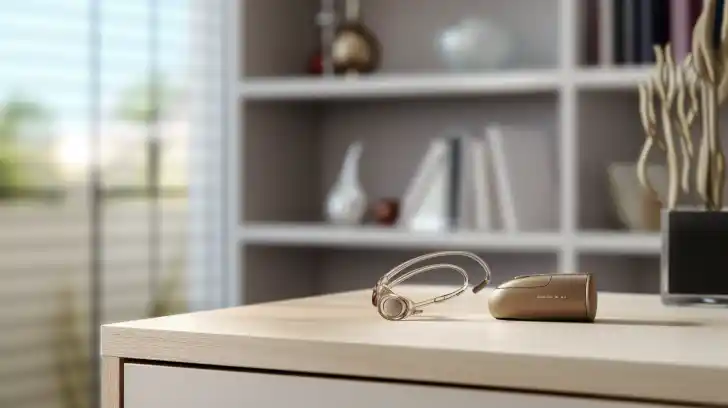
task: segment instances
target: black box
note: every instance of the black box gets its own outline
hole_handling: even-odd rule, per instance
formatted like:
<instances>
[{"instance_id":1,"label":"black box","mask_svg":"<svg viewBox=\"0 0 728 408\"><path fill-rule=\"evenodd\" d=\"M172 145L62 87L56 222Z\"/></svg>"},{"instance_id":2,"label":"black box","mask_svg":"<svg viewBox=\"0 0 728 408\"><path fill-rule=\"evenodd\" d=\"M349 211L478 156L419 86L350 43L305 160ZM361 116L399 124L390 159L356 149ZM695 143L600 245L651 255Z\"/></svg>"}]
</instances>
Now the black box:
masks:
<instances>
[{"instance_id":1,"label":"black box","mask_svg":"<svg viewBox=\"0 0 728 408\"><path fill-rule=\"evenodd\" d=\"M662 210L661 219L662 242L661 263L661 297L664 304L728 304L728 211L708 211L693 209Z\"/></svg>"}]
</instances>

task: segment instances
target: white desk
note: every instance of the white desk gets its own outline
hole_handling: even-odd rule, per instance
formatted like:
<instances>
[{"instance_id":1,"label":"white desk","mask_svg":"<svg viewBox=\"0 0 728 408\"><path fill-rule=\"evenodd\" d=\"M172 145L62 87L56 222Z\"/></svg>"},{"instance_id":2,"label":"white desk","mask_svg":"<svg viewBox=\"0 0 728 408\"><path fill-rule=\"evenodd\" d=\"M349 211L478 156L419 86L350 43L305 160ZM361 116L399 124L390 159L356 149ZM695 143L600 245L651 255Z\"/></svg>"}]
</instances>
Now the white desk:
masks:
<instances>
[{"instance_id":1,"label":"white desk","mask_svg":"<svg viewBox=\"0 0 728 408\"><path fill-rule=\"evenodd\" d=\"M103 381L104 408L193 408L274 407L293 406L303 408L443 407L496 407L621 408L712 405L728 407L728 310L663 307L656 296L600 293L597 320L594 324L499 321L488 315L487 290L475 295L469 292L448 303L429 307L424 317L395 323L381 319L370 304L370 291L360 291L106 325L102 327ZM441 287L405 287L401 291L418 299L445 292Z\"/></svg>"}]
</instances>

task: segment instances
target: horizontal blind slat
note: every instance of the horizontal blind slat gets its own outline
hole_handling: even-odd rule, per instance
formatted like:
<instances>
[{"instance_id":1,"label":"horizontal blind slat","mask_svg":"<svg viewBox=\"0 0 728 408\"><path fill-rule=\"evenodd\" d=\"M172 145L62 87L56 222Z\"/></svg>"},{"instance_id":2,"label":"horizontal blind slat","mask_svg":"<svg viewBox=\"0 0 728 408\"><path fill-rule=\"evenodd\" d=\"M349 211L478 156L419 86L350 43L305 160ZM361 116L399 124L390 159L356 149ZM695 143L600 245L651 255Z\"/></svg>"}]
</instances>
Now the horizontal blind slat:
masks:
<instances>
[{"instance_id":1,"label":"horizontal blind slat","mask_svg":"<svg viewBox=\"0 0 728 408\"><path fill-rule=\"evenodd\" d=\"M60 405L59 398L59 390L56 388L51 388L49 389L43 389L23 395L9 397L0 399L0 406L4 407L21 408L64 408Z\"/></svg>"}]
</instances>

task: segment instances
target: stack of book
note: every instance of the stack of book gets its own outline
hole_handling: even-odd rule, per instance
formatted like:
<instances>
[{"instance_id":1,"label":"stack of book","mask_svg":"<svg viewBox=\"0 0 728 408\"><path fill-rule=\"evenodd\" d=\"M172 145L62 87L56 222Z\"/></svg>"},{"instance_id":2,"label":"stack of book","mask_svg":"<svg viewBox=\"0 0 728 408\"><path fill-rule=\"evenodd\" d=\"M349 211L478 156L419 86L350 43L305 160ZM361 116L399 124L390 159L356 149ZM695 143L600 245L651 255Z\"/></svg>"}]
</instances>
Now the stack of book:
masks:
<instances>
[{"instance_id":1,"label":"stack of book","mask_svg":"<svg viewBox=\"0 0 728 408\"><path fill-rule=\"evenodd\" d=\"M480 230L514 232L527 230L536 231L548 231L558 227L556 220L557 187L554 143L542 131L506 127L493 123L486 125L482 136L472 134L468 129L450 129L446 135L434 138L421 161L402 199L401 215L397 225L411 230L428 231Z\"/></svg>"},{"instance_id":2,"label":"stack of book","mask_svg":"<svg viewBox=\"0 0 728 408\"><path fill-rule=\"evenodd\" d=\"M655 62L654 45L664 45L670 42L675 60L681 60L690 52L693 28L703 7L703 0L587 0L584 5L585 18L583 19L586 36L585 47L586 65L649 65Z\"/></svg>"}]
</instances>

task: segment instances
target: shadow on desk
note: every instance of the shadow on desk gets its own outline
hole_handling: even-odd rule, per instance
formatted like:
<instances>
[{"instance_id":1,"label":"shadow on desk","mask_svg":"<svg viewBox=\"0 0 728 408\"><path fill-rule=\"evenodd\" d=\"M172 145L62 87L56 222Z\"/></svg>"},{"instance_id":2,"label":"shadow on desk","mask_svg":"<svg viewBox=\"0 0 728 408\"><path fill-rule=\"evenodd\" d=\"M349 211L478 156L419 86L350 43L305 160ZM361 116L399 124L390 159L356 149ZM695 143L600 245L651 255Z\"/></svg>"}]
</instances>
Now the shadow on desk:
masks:
<instances>
[{"instance_id":1,"label":"shadow on desk","mask_svg":"<svg viewBox=\"0 0 728 408\"><path fill-rule=\"evenodd\" d=\"M463 317L443 316L433 315L429 315L427 316L412 316L406 319L408 321L431 322L483 322L483 316Z\"/></svg>"},{"instance_id":2,"label":"shadow on desk","mask_svg":"<svg viewBox=\"0 0 728 408\"><path fill-rule=\"evenodd\" d=\"M630 319L608 318L598 318L592 323L561 321L553 321L553 323L593 324L606 325L644 326L673 327L696 327L704 325L700 322L668 320L646 320ZM413 316L408 318L407 321L418 322L483 322L483 316L463 317L444 316L432 315L427 316ZM501 319L500 322L519 322L523 323L534 322L550 322L546 320L521 320Z\"/></svg>"},{"instance_id":3,"label":"shadow on desk","mask_svg":"<svg viewBox=\"0 0 728 408\"><path fill-rule=\"evenodd\" d=\"M625 319L609 318L597 318L593 324L627 325L634 326L653 326L676 327L689 327L702 326L703 324L699 322L682 321L648 320Z\"/></svg>"}]
</instances>

